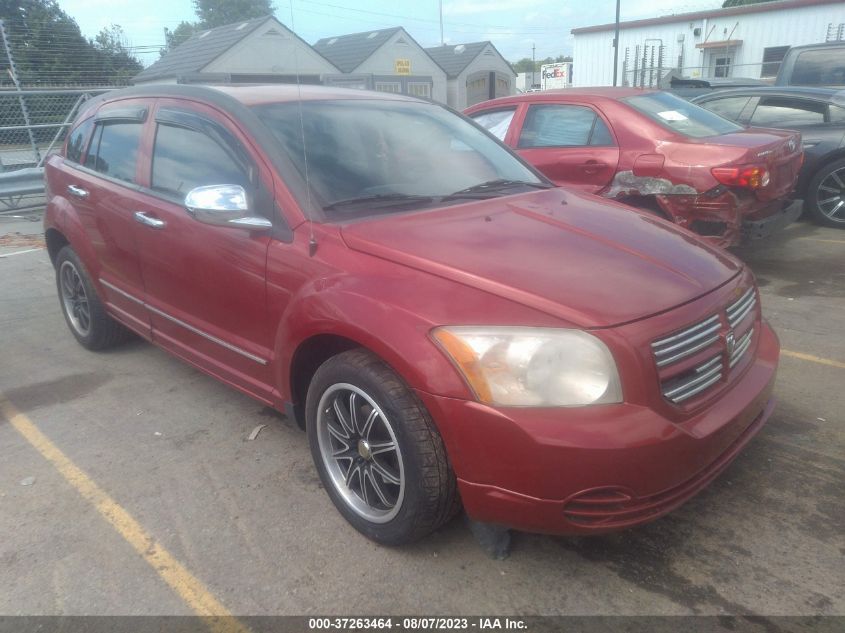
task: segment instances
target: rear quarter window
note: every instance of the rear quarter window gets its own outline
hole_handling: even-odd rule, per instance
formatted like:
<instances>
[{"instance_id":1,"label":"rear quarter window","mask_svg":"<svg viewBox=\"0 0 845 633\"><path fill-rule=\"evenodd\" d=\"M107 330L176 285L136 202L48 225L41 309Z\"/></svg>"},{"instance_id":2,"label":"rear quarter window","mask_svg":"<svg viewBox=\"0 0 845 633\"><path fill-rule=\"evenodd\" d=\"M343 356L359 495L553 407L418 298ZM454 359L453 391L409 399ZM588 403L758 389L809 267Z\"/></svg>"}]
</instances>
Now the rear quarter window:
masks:
<instances>
[{"instance_id":1,"label":"rear quarter window","mask_svg":"<svg viewBox=\"0 0 845 633\"><path fill-rule=\"evenodd\" d=\"M665 92L656 92L628 97L622 100L636 110L665 128L682 135L693 138L702 138L741 131L743 127L697 105Z\"/></svg>"},{"instance_id":2,"label":"rear quarter window","mask_svg":"<svg viewBox=\"0 0 845 633\"><path fill-rule=\"evenodd\" d=\"M68 141L65 156L66 160L75 163L81 163L94 122L93 118L89 118L81 123L72 131Z\"/></svg>"}]
</instances>

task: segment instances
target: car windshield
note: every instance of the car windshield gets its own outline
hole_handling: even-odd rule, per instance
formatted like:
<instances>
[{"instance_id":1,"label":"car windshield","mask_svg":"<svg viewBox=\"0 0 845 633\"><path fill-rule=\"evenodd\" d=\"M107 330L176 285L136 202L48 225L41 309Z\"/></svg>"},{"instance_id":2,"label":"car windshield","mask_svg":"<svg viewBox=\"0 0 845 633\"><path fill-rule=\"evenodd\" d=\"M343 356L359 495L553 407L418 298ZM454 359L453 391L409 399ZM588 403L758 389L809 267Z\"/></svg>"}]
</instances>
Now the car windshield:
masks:
<instances>
[{"instance_id":1,"label":"car windshield","mask_svg":"<svg viewBox=\"0 0 845 633\"><path fill-rule=\"evenodd\" d=\"M488 135L470 122L440 106L428 103L361 99L339 101L309 101L280 103L253 106L253 110L274 135L302 177L307 179L326 220L344 219L453 203L471 197L491 197L547 186L534 172Z\"/></svg>"},{"instance_id":2,"label":"car windshield","mask_svg":"<svg viewBox=\"0 0 845 633\"><path fill-rule=\"evenodd\" d=\"M655 92L629 97L622 100L629 105L664 127L688 137L700 138L742 131L744 128L716 114L669 93L663 92Z\"/></svg>"}]
</instances>

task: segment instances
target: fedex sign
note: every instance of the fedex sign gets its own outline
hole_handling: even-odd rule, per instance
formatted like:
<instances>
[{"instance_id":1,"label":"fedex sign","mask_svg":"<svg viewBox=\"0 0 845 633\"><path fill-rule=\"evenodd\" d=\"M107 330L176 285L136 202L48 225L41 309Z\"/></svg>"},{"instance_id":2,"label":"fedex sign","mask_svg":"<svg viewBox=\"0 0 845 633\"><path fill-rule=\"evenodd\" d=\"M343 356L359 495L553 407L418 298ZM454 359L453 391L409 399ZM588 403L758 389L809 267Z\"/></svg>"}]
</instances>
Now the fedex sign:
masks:
<instances>
[{"instance_id":1,"label":"fedex sign","mask_svg":"<svg viewBox=\"0 0 845 633\"><path fill-rule=\"evenodd\" d=\"M571 86L571 62L563 62L559 63L541 65L541 90L565 88Z\"/></svg>"}]
</instances>

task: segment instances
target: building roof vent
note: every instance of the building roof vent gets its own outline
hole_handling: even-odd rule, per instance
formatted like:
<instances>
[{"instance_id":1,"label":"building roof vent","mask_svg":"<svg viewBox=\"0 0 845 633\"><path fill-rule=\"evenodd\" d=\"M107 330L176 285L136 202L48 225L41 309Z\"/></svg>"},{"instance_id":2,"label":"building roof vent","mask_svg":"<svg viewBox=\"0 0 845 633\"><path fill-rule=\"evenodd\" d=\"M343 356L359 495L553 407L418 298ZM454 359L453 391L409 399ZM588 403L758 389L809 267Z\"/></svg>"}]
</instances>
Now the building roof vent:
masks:
<instances>
[{"instance_id":1,"label":"building roof vent","mask_svg":"<svg viewBox=\"0 0 845 633\"><path fill-rule=\"evenodd\" d=\"M236 29L237 30L241 30L247 26L248 24L248 22L243 22L245 23L241 23Z\"/></svg>"},{"instance_id":2,"label":"building roof vent","mask_svg":"<svg viewBox=\"0 0 845 633\"><path fill-rule=\"evenodd\" d=\"M378 35L378 32L371 32L367 37L367 39L372 39Z\"/></svg>"},{"instance_id":3,"label":"building roof vent","mask_svg":"<svg viewBox=\"0 0 845 633\"><path fill-rule=\"evenodd\" d=\"M336 43L338 38L337 39L336 37L331 39L327 42L327 46L330 46Z\"/></svg>"},{"instance_id":4,"label":"building roof vent","mask_svg":"<svg viewBox=\"0 0 845 633\"><path fill-rule=\"evenodd\" d=\"M455 54L461 54L466 51L466 47L463 43L459 45L455 46L454 51Z\"/></svg>"}]
</instances>

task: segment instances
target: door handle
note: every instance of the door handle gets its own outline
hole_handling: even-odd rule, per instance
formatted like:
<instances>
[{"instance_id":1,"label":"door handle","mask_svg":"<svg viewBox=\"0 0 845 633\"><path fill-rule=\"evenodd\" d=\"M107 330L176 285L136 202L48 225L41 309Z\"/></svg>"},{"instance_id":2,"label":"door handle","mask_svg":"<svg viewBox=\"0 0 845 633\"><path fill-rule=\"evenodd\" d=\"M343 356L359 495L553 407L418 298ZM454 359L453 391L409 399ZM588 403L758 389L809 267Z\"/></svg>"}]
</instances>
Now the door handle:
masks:
<instances>
[{"instance_id":1,"label":"door handle","mask_svg":"<svg viewBox=\"0 0 845 633\"><path fill-rule=\"evenodd\" d=\"M87 190L72 184L67 186L67 192L74 197L80 199L84 199L88 198L89 194Z\"/></svg>"},{"instance_id":2,"label":"door handle","mask_svg":"<svg viewBox=\"0 0 845 633\"><path fill-rule=\"evenodd\" d=\"M134 212L134 217L137 222L158 230L162 229L166 226L166 222L157 218L149 216L145 212L141 211Z\"/></svg>"}]
</instances>

